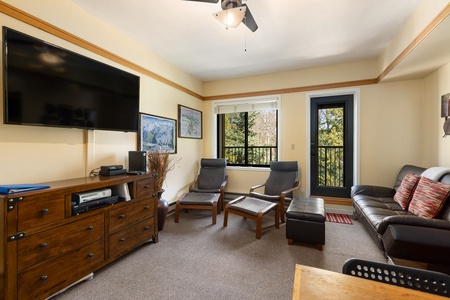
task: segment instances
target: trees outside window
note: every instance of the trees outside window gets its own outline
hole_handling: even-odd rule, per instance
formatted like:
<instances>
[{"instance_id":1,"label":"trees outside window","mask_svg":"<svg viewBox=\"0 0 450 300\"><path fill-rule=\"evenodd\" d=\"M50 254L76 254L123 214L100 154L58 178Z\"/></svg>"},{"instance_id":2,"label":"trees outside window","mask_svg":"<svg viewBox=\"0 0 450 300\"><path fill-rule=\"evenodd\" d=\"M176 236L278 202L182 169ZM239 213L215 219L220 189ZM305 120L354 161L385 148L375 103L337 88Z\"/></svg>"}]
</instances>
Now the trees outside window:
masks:
<instances>
[{"instance_id":1,"label":"trees outside window","mask_svg":"<svg viewBox=\"0 0 450 300\"><path fill-rule=\"evenodd\" d=\"M319 186L325 186L344 187L344 142L344 109L341 107L325 107L318 110L318 154L319 158L318 175Z\"/></svg>"},{"instance_id":2,"label":"trees outside window","mask_svg":"<svg viewBox=\"0 0 450 300\"><path fill-rule=\"evenodd\" d=\"M246 166L269 166L271 160L277 160L278 155L277 140L277 110L262 110L260 111L254 111L219 114L218 119L219 128L218 143L219 157L223 157L227 159L229 165Z\"/></svg>"}]
</instances>

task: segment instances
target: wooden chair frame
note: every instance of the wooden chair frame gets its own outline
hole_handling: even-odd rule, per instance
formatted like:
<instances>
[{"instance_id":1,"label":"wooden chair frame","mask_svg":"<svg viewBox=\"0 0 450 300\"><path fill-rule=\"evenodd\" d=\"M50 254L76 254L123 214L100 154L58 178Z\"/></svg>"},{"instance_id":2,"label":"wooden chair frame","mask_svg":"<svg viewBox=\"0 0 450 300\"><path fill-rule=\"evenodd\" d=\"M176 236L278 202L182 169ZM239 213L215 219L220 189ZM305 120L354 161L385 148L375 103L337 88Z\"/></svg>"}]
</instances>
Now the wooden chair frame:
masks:
<instances>
[{"instance_id":1,"label":"wooden chair frame","mask_svg":"<svg viewBox=\"0 0 450 300\"><path fill-rule=\"evenodd\" d=\"M224 219L223 226L227 228L228 218L228 213L230 212L237 215L250 219L257 221L256 235L256 239L261 239L262 223L262 217L266 214L270 212L271 210L275 210L275 228L279 230L279 207L278 203L274 203L266 201L269 204L264 209L258 212L256 216L245 212L233 209L232 205L245 200L248 197L242 196L231 201L225 206L224 213ZM265 200L260 200L263 201Z\"/></svg>"},{"instance_id":2,"label":"wooden chair frame","mask_svg":"<svg viewBox=\"0 0 450 300\"><path fill-rule=\"evenodd\" d=\"M188 193L184 193L176 202L175 215L175 223L179 223L179 220L180 210L184 209L189 210L189 209L196 210L211 210L212 212L212 224L215 225L216 223L217 216L218 210L218 203L220 198L220 194L215 194L215 198L213 200L213 205L205 205L195 204L197 205L189 204L182 204L181 202L183 199Z\"/></svg>"},{"instance_id":3,"label":"wooden chair frame","mask_svg":"<svg viewBox=\"0 0 450 300\"><path fill-rule=\"evenodd\" d=\"M299 185L299 181L297 178L296 180L293 187L289 189L285 190L280 194L279 203L279 210L281 211L280 213L281 223L285 223L285 212L284 214L285 201L286 195L292 192L297 189L298 189ZM255 191L255 190L266 186L265 182L264 184L260 184L252 187L250 188L249 193L250 194ZM251 196L256 198L258 198L255 196Z\"/></svg>"}]
</instances>

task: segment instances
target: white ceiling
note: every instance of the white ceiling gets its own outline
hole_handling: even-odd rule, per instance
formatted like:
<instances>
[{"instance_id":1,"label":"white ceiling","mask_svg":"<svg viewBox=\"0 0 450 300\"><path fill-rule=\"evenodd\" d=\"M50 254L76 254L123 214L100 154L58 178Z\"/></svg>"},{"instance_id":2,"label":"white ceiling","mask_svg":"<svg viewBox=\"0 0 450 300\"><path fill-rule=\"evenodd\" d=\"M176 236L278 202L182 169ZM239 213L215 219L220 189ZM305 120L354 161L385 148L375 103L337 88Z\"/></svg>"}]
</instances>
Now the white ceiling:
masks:
<instances>
[{"instance_id":1,"label":"white ceiling","mask_svg":"<svg viewBox=\"0 0 450 300\"><path fill-rule=\"evenodd\" d=\"M177 0L70 0L97 17L117 28L141 43L166 60L202 81L206 81L283 71L363 60L373 59L379 56L417 6L421 0L244 0L251 12L259 27L256 32L252 32L243 24L237 28L227 29L211 15L221 10L220 3L216 4Z\"/></svg>"}]
</instances>

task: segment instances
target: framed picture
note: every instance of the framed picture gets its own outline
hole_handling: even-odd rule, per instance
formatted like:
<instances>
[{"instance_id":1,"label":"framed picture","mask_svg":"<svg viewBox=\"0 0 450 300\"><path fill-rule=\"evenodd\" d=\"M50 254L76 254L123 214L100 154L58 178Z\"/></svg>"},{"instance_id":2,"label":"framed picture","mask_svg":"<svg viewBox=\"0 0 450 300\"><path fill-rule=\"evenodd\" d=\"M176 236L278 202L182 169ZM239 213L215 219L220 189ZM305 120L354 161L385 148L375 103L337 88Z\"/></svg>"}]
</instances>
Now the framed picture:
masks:
<instances>
[{"instance_id":1,"label":"framed picture","mask_svg":"<svg viewBox=\"0 0 450 300\"><path fill-rule=\"evenodd\" d=\"M441 96L441 117L446 117L450 116L450 93L446 94Z\"/></svg>"},{"instance_id":2,"label":"framed picture","mask_svg":"<svg viewBox=\"0 0 450 300\"><path fill-rule=\"evenodd\" d=\"M176 133L177 121L173 119L165 118L153 115L142 113L140 113L139 124L139 147L140 151L151 151L153 150L166 151L169 153L176 153L177 150L176 145Z\"/></svg>"},{"instance_id":3,"label":"framed picture","mask_svg":"<svg viewBox=\"0 0 450 300\"><path fill-rule=\"evenodd\" d=\"M202 139L202 112L182 105L178 105L178 117L179 125L178 136L181 138L187 138Z\"/></svg>"}]
</instances>

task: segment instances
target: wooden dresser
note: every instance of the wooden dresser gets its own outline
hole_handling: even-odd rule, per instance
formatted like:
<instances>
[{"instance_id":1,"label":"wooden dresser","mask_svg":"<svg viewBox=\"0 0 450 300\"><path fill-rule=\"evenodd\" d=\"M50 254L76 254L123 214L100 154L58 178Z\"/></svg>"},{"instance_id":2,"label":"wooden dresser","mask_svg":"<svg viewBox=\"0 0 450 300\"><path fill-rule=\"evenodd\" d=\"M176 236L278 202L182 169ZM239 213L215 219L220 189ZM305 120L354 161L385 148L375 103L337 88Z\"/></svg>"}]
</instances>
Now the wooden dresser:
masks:
<instances>
[{"instance_id":1,"label":"wooden dresser","mask_svg":"<svg viewBox=\"0 0 450 300\"><path fill-rule=\"evenodd\" d=\"M97 176L44 183L51 188L28 192L6 195L0 194L1 199L0 214L2 220L0 224L0 299L44 299L86 276L146 242L158 242L157 215L157 202L153 177L147 174L141 175ZM72 194L127 184L131 198L131 201L123 201L76 215L72 215Z\"/></svg>"}]
</instances>

